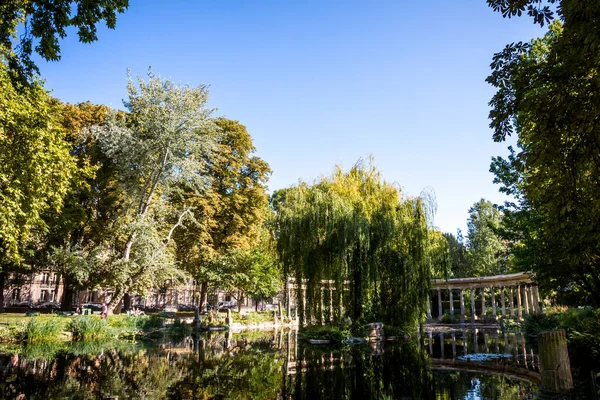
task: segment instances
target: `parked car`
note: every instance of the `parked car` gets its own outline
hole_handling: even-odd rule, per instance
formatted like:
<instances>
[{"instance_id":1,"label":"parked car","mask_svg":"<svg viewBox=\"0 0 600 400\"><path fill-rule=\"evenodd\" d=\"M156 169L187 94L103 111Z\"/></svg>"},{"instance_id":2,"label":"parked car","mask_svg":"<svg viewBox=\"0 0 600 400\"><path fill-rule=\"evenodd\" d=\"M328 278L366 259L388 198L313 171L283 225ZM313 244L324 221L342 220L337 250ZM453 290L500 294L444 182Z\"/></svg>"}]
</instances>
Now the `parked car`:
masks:
<instances>
[{"instance_id":1,"label":"parked car","mask_svg":"<svg viewBox=\"0 0 600 400\"><path fill-rule=\"evenodd\" d=\"M91 309L92 312L101 312L102 310L102 304L100 303L83 303L80 308L83 309L87 309L85 308Z\"/></svg>"},{"instance_id":2,"label":"parked car","mask_svg":"<svg viewBox=\"0 0 600 400\"><path fill-rule=\"evenodd\" d=\"M177 308L179 312L180 311L195 311L196 307L195 305L189 304L178 304Z\"/></svg>"},{"instance_id":3,"label":"parked car","mask_svg":"<svg viewBox=\"0 0 600 400\"><path fill-rule=\"evenodd\" d=\"M237 308L237 301L235 300L232 300L228 301L222 301L218 303L217 308L218 310L222 310L233 309Z\"/></svg>"},{"instance_id":4,"label":"parked car","mask_svg":"<svg viewBox=\"0 0 600 400\"><path fill-rule=\"evenodd\" d=\"M16 307L23 308L31 309L35 308L34 304L29 301L23 301L19 303L12 305L12 307Z\"/></svg>"},{"instance_id":5,"label":"parked car","mask_svg":"<svg viewBox=\"0 0 600 400\"><path fill-rule=\"evenodd\" d=\"M58 310L61 308L60 304L52 302L42 302L44 303L40 303L35 307L38 309L43 309Z\"/></svg>"}]
</instances>

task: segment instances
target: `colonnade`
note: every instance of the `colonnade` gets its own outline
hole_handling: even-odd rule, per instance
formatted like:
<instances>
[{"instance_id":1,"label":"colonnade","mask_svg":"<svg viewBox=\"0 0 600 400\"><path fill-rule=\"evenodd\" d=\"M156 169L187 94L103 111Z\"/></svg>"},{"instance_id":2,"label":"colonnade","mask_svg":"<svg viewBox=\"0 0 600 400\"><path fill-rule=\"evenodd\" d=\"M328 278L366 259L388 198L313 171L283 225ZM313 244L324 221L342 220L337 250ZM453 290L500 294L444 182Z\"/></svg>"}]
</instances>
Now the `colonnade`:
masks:
<instances>
[{"instance_id":1,"label":"colonnade","mask_svg":"<svg viewBox=\"0 0 600 400\"><path fill-rule=\"evenodd\" d=\"M432 291L437 299L437 321L441 320L448 313L450 320L456 320L455 300L458 295L459 307L458 319L462 322L469 320L472 322L481 321L489 322L497 319L499 309L501 316L522 319L525 314L542 312L538 288L532 280L533 276L527 272L515 274L472 278L462 278L443 280L435 280L432 285ZM432 296L429 294L427 301L427 319L432 320ZM465 306L465 298L468 294L470 301L470 312L467 316L467 306ZM449 309L443 309L443 297L448 298ZM490 310L492 315L487 316Z\"/></svg>"}]
</instances>

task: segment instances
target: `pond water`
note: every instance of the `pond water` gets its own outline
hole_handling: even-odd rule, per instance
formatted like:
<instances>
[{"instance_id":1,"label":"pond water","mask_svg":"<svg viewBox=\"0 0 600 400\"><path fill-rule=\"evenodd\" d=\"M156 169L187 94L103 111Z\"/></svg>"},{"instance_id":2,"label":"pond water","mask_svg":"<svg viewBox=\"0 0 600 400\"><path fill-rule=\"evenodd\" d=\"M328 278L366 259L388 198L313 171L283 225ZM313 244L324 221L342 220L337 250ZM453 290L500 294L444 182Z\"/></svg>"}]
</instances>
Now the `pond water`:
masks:
<instances>
[{"instance_id":1,"label":"pond water","mask_svg":"<svg viewBox=\"0 0 600 400\"><path fill-rule=\"evenodd\" d=\"M537 358L523 336L512 334L503 335L496 331L427 332L420 340L389 342L338 349L299 343L296 331L240 333L213 334L165 339L157 342L93 342L32 345L23 347L14 345L0 348L0 398L39 399L69 398L83 399L394 399L534 399L537 386L535 379Z\"/></svg>"}]
</instances>

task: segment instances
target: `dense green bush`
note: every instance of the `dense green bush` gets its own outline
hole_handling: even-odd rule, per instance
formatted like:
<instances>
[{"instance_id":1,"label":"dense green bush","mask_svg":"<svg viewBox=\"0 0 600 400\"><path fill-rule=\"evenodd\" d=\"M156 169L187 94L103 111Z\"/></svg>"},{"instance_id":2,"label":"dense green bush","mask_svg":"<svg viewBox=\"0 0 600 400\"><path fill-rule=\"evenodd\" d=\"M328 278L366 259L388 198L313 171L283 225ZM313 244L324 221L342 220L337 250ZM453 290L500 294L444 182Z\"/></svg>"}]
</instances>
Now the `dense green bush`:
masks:
<instances>
[{"instance_id":1,"label":"dense green bush","mask_svg":"<svg viewBox=\"0 0 600 400\"><path fill-rule=\"evenodd\" d=\"M94 340L108 338L115 335L114 329L109 324L106 319L102 319L95 316L77 316L72 319L69 325L69 330L72 332L74 340Z\"/></svg>"},{"instance_id":2,"label":"dense green bush","mask_svg":"<svg viewBox=\"0 0 600 400\"><path fill-rule=\"evenodd\" d=\"M32 318L28 323L25 329L24 335L24 339L29 342L37 342L58 340L61 335L65 330L65 320L58 318Z\"/></svg>"},{"instance_id":3,"label":"dense green bush","mask_svg":"<svg viewBox=\"0 0 600 400\"><path fill-rule=\"evenodd\" d=\"M565 329L567 335L569 354L572 366L576 373L580 370L584 377L591 369L596 368L600 360L600 309L584 308L572 308L570 309L550 309L544 314L530 314L525 317L524 327L527 332L532 335L536 335L544 331L550 330Z\"/></svg>"},{"instance_id":4,"label":"dense green bush","mask_svg":"<svg viewBox=\"0 0 600 400\"><path fill-rule=\"evenodd\" d=\"M307 327L301 329L299 333L302 339L330 340L334 343L340 344L344 342L351 337L350 331L344 328L333 326L324 326L316 325Z\"/></svg>"}]
</instances>

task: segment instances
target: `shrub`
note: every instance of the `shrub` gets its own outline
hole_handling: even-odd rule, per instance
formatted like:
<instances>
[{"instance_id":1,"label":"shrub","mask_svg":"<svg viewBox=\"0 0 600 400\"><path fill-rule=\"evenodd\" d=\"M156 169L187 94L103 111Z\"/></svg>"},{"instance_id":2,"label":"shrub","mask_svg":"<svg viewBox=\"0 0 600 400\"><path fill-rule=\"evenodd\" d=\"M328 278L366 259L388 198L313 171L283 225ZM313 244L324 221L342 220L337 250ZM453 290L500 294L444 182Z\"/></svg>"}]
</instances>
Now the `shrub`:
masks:
<instances>
[{"instance_id":1,"label":"shrub","mask_svg":"<svg viewBox=\"0 0 600 400\"><path fill-rule=\"evenodd\" d=\"M114 336L114 329L110 327L106 319L102 319L94 316L77 316L70 321L69 329L73 335L73 340L93 340L106 338Z\"/></svg>"},{"instance_id":2,"label":"shrub","mask_svg":"<svg viewBox=\"0 0 600 400\"><path fill-rule=\"evenodd\" d=\"M341 344L351 337L350 331L346 329L333 326L310 326L300 330L300 336L304 339L330 340L334 343Z\"/></svg>"},{"instance_id":3,"label":"shrub","mask_svg":"<svg viewBox=\"0 0 600 400\"><path fill-rule=\"evenodd\" d=\"M37 342L58 340L60 336L64 331L64 320L57 318L32 318L28 323L25 329L24 335L24 339L29 342Z\"/></svg>"}]
</instances>

